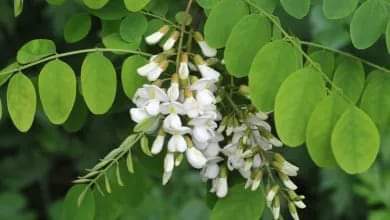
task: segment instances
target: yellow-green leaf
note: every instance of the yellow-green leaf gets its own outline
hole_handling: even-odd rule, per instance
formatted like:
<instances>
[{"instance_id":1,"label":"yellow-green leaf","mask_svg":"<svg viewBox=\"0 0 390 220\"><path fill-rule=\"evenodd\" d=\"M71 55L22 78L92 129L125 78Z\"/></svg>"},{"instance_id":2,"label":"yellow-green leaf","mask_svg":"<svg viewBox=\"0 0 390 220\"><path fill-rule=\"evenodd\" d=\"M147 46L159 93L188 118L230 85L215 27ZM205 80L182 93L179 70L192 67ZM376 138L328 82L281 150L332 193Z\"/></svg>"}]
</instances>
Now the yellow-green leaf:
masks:
<instances>
[{"instance_id":1,"label":"yellow-green leaf","mask_svg":"<svg viewBox=\"0 0 390 220\"><path fill-rule=\"evenodd\" d=\"M297 71L289 76L282 84L276 97L275 106L275 120L277 132L283 143L289 146L294 147L298 146L304 143L306 138L306 128L311 115L315 107L326 95L326 90L325 83L320 73L313 69L308 67Z\"/></svg>"},{"instance_id":2,"label":"yellow-green leaf","mask_svg":"<svg viewBox=\"0 0 390 220\"><path fill-rule=\"evenodd\" d=\"M88 7L92 9L99 9L105 6L110 0L83 0L84 4Z\"/></svg>"},{"instance_id":3,"label":"yellow-green leaf","mask_svg":"<svg viewBox=\"0 0 390 220\"><path fill-rule=\"evenodd\" d=\"M33 84L30 79L21 73L18 73L11 78L8 85L7 94L7 101L8 111L10 115L11 119L18 130L22 132L27 132L31 128L34 118L36 111L36 93Z\"/></svg>"},{"instance_id":4,"label":"yellow-green leaf","mask_svg":"<svg viewBox=\"0 0 390 220\"><path fill-rule=\"evenodd\" d=\"M81 72L81 80L82 92L85 101L88 107L92 113L98 115L106 113L111 107L115 99L117 86L117 79L115 69L113 65L110 60L105 57L100 53L96 52L87 55L82 65Z\"/></svg>"},{"instance_id":5,"label":"yellow-green leaf","mask_svg":"<svg viewBox=\"0 0 390 220\"><path fill-rule=\"evenodd\" d=\"M124 0L125 5L127 9L128 10L134 12L139 11L146 7L146 5L151 1L149 0Z\"/></svg>"},{"instance_id":6,"label":"yellow-green leaf","mask_svg":"<svg viewBox=\"0 0 390 220\"><path fill-rule=\"evenodd\" d=\"M126 95L131 99L132 99L137 89L147 82L144 77L139 76L136 69L148 63L146 59L138 55L134 56L128 57L124 62L122 68L121 76L123 89Z\"/></svg>"},{"instance_id":7,"label":"yellow-green leaf","mask_svg":"<svg viewBox=\"0 0 390 220\"><path fill-rule=\"evenodd\" d=\"M359 2L359 0L341 0L343 1L335 0L324 0L323 3L323 8L324 14L327 18L332 19L340 19L346 17L352 13L356 8Z\"/></svg>"},{"instance_id":8,"label":"yellow-green leaf","mask_svg":"<svg viewBox=\"0 0 390 220\"><path fill-rule=\"evenodd\" d=\"M68 118L72 110L75 101L76 95L76 79L75 74L71 67L67 64L62 61L58 60L54 60L46 64L43 68L39 76L39 93L43 109L51 122L54 124L63 124Z\"/></svg>"},{"instance_id":9,"label":"yellow-green leaf","mask_svg":"<svg viewBox=\"0 0 390 220\"><path fill-rule=\"evenodd\" d=\"M81 40L87 36L91 28L91 17L87 14L75 14L69 18L64 28L64 37L66 42L69 43L73 43L77 42Z\"/></svg>"},{"instance_id":10,"label":"yellow-green leaf","mask_svg":"<svg viewBox=\"0 0 390 220\"><path fill-rule=\"evenodd\" d=\"M233 28L239 21L243 17L249 13L249 10L247 6L243 1L231 0L223 0L215 6L211 11L210 15L206 21L204 28L205 38L210 46L216 48L220 48L224 47Z\"/></svg>"},{"instance_id":11,"label":"yellow-green leaf","mask_svg":"<svg viewBox=\"0 0 390 220\"><path fill-rule=\"evenodd\" d=\"M234 27L228 39L225 50L224 55L224 60L227 68L230 74L239 77L243 77L249 74L250 67L255 56L259 49L271 40L271 25L269 21L264 17L258 14L255 14L246 16L239 21Z\"/></svg>"},{"instance_id":12,"label":"yellow-green leaf","mask_svg":"<svg viewBox=\"0 0 390 220\"><path fill-rule=\"evenodd\" d=\"M310 0L281 0L281 4L285 11L290 15L298 19L301 19L306 16L309 12L310 8Z\"/></svg>"},{"instance_id":13,"label":"yellow-green leaf","mask_svg":"<svg viewBox=\"0 0 390 220\"><path fill-rule=\"evenodd\" d=\"M56 53L56 47L53 41L44 39L37 39L30 41L23 45L21 49L20 48L17 54L17 61L22 64L24 64L36 61L42 58L53 54Z\"/></svg>"},{"instance_id":14,"label":"yellow-green leaf","mask_svg":"<svg viewBox=\"0 0 390 220\"><path fill-rule=\"evenodd\" d=\"M337 123L332 134L331 142L334 155L337 162L344 171L350 174L355 174L364 172L368 170L375 160L379 150L380 140L379 133L374 123L366 113L356 107L352 107L343 114Z\"/></svg>"}]
</instances>

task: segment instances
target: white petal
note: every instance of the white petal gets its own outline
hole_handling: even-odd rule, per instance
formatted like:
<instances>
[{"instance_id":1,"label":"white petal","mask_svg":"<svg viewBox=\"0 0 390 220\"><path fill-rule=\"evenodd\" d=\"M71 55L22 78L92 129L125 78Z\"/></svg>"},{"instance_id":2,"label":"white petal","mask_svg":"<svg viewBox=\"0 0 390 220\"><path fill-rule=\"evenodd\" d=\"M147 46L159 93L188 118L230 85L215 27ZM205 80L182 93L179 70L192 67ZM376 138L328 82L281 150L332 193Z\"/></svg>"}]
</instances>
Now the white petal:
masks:
<instances>
[{"instance_id":1,"label":"white petal","mask_svg":"<svg viewBox=\"0 0 390 220\"><path fill-rule=\"evenodd\" d=\"M158 31L146 37L145 40L148 43L146 44L152 45L157 44L162 38L165 34L161 32Z\"/></svg>"},{"instance_id":2,"label":"white petal","mask_svg":"<svg viewBox=\"0 0 390 220\"><path fill-rule=\"evenodd\" d=\"M281 141L274 137L273 137L269 140L270 142L273 146L279 147L283 146L283 143Z\"/></svg>"},{"instance_id":3,"label":"white petal","mask_svg":"<svg viewBox=\"0 0 390 220\"><path fill-rule=\"evenodd\" d=\"M165 185L166 185L172 176L172 172L165 172L163 173L163 177L162 184Z\"/></svg>"},{"instance_id":4,"label":"white petal","mask_svg":"<svg viewBox=\"0 0 390 220\"><path fill-rule=\"evenodd\" d=\"M164 52L165 51L169 50L173 48L176 42L176 40L172 38L170 38L164 43L163 48Z\"/></svg>"},{"instance_id":5,"label":"white petal","mask_svg":"<svg viewBox=\"0 0 390 220\"><path fill-rule=\"evenodd\" d=\"M192 148L187 149L186 154L187 159L190 165L195 168L198 169L199 169L203 168L206 164L207 160L201 152L194 147L190 147Z\"/></svg>"},{"instance_id":6,"label":"white petal","mask_svg":"<svg viewBox=\"0 0 390 220\"><path fill-rule=\"evenodd\" d=\"M180 93L179 88L179 84L175 82L172 82L171 86L170 87L167 92L168 96L171 102L172 101L176 101L179 97Z\"/></svg>"},{"instance_id":7,"label":"white petal","mask_svg":"<svg viewBox=\"0 0 390 220\"><path fill-rule=\"evenodd\" d=\"M210 105L216 102L215 98L212 92L206 89L205 90L201 90L196 93L196 99L199 103L201 105Z\"/></svg>"},{"instance_id":8,"label":"white petal","mask_svg":"<svg viewBox=\"0 0 390 220\"><path fill-rule=\"evenodd\" d=\"M296 190L298 187L292 182L290 178L286 177L288 178L283 179L283 183L288 189L292 190Z\"/></svg>"},{"instance_id":9,"label":"white petal","mask_svg":"<svg viewBox=\"0 0 390 220\"><path fill-rule=\"evenodd\" d=\"M204 41L199 41L198 44L200 47L203 54L208 57L215 57L217 53L217 50L213 48L212 48Z\"/></svg>"},{"instance_id":10,"label":"white petal","mask_svg":"<svg viewBox=\"0 0 390 220\"><path fill-rule=\"evenodd\" d=\"M173 135L170 139L168 143L168 150L171 152L185 152L187 148L187 144L183 136L181 135Z\"/></svg>"},{"instance_id":11,"label":"white petal","mask_svg":"<svg viewBox=\"0 0 390 220\"><path fill-rule=\"evenodd\" d=\"M151 149L151 153L157 155L155 154L159 154L162 151L164 142L165 136L161 135L158 135L154 141Z\"/></svg>"},{"instance_id":12,"label":"white petal","mask_svg":"<svg viewBox=\"0 0 390 220\"><path fill-rule=\"evenodd\" d=\"M222 198L223 198L227 195L228 189L227 183L227 179L226 177L222 177L217 179L217 186L216 193L217 197Z\"/></svg>"},{"instance_id":13,"label":"white petal","mask_svg":"<svg viewBox=\"0 0 390 220\"><path fill-rule=\"evenodd\" d=\"M174 102L164 103L160 106L160 110L162 114L178 114L182 115L186 113L185 109L183 104L175 101Z\"/></svg>"},{"instance_id":14,"label":"white petal","mask_svg":"<svg viewBox=\"0 0 390 220\"><path fill-rule=\"evenodd\" d=\"M204 152L205 156L208 157L214 157L218 155L220 153L221 149L218 143L213 142L209 144Z\"/></svg>"},{"instance_id":15,"label":"white petal","mask_svg":"<svg viewBox=\"0 0 390 220\"><path fill-rule=\"evenodd\" d=\"M200 90L207 89L211 90L214 89L216 81L215 79L203 79L203 78L194 82L191 86L191 90Z\"/></svg>"},{"instance_id":16,"label":"white petal","mask_svg":"<svg viewBox=\"0 0 390 220\"><path fill-rule=\"evenodd\" d=\"M164 90L159 87L155 85L144 85L144 87L146 91L147 95L143 98L152 99L156 99L160 101L161 102L167 102L169 100L167 95Z\"/></svg>"},{"instance_id":17,"label":"white petal","mask_svg":"<svg viewBox=\"0 0 390 220\"><path fill-rule=\"evenodd\" d=\"M137 69L138 74L142 76L146 76L151 72L158 68L159 67L158 63L152 62L149 63Z\"/></svg>"},{"instance_id":18,"label":"white petal","mask_svg":"<svg viewBox=\"0 0 390 220\"><path fill-rule=\"evenodd\" d=\"M147 118L149 117L149 116L146 111L142 110L144 109L136 108L132 108L131 110L130 108L130 113L132 120L136 122L136 123L140 123L141 122Z\"/></svg>"},{"instance_id":19,"label":"white petal","mask_svg":"<svg viewBox=\"0 0 390 220\"><path fill-rule=\"evenodd\" d=\"M297 207L301 209L305 209L306 208L306 204L304 202L300 201L295 201L294 203Z\"/></svg>"},{"instance_id":20,"label":"white petal","mask_svg":"<svg viewBox=\"0 0 390 220\"><path fill-rule=\"evenodd\" d=\"M158 67L154 69L147 74L147 79L150 81L154 81L158 79L163 71L165 70L163 69L159 66Z\"/></svg>"},{"instance_id":21,"label":"white petal","mask_svg":"<svg viewBox=\"0 0 390 220\"><path fill-rule=\"evenodd\" d=\"M203 127L194 127L192 133L193 138L197 141L201 143L206 143L210 140L211 136L207 128Z\"/></svg>"},{"instance_id":22,"label":"white petal","mask_svg":"<svg viewBox=\"0 0 390 220\"><path fill-rule=\"evenodd\" d=\"M188 63L181 62L179 68L178 72L179 74L180 79L187 79L189 75L189 70Z\"/></svg>"},{"instance_id":23,"label":"white petal","mask_svg":"<svg viewBox=\"0 0 390 220\"><path fill-rule=\"evenodd\" d=\"M191 96L186 98L183 105L186 112L189 118L194 118L198 117L200 113L199 111L199 107L197 101Z\"/></svg>"},{"instance_id":24,"label":"white petal","mask_svg":"<svg viewBox=\"0 0 390 220\"><path fill-rule=\"evenodd\" d=\"M253 167L256 168L260 167L262 164L262 160L259 154L256 154L253 159Z\"/></svg>"},{"instance_id":25,"label":"white petal","mask_svg":"<svg viewBox=\"0 0 390 220\"><path fill-rule=\"evenodd\" d=\"M154 99L155 100L151 100L147 103L146 104L145 109L148 114L152 116L155 116L159 114L159 110L160 102L158 100Z\"/></svg>"},{"instance_id":26,"label":"white petal","mask_svg":"<svg viewBox=\"0 0 390 220\"><path fill-rule=\"evenodd\" d=\"M174 154L172 153L167 153L164 159L164 172L167 172L168 173L173 171L174 167L174 161L175 163Z\"/></svg>"},{"instance_id":27,"label":"white petal","mask_svg":"<svg viewBox=\"0 0 390 220\"><path fill-rule=\"evenodd\" d=\"M220 170L218 165L216 164L209 164L211 165L207 165L205 168L204 176L208 178L209 179L213 179L217 177L219 173L219 169Z\"/></svg>"},{"instance_id":28,"label":"white petal","mask_svg":"<svg viewBox=\"0 0 390 220\"><path fill-rule=\"evenodd\" d=\"M202 77L206 79L209 79L218 80L218 79L220 75L221 74L217 71L211 68L205 64L200 64L202 65L198 65L198 68L201 73Z\"/></svg>"},{"instance_id":29,"label":"white petal","mask_svg":"<svg viewBox=\"0 0 390 220\"><path fill-rule=\"evenodd\" d=\"M176 114L170 114L164 119L163 124L163 128L166 130L171 130L178 129L182 127L182 123L180 117Z\"/></svg>"}]
</instances>

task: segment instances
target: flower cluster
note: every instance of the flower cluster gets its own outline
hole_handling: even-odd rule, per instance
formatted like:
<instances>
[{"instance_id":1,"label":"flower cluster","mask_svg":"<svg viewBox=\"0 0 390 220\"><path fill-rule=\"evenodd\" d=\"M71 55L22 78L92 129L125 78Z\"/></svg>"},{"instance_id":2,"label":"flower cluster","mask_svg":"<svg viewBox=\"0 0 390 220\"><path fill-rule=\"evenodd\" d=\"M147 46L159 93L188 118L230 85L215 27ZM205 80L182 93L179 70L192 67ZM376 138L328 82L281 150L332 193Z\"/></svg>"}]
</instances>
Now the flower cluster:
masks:
<instances>
[{"instance_id":1,"label":"flower cluster","mask_svg":"<svg viewBox=\"0 0 390 220\"><path fill-rule=\"evenodd\" d=\"M215 93L216 89L216 84L220 76L219 72L209 67L200 55L192 55L193 64L189 62L189 55L183 52L180 57L180 63L177 69L177 73L170 74L169 83L165 83L158 78L166 71L169 65L168 57L164 52L152 57L149 63L141 67L137 70L138 74L147 78L152 84L146 84L141 88L137 90L133 98L136 108L130 109L131 119L137 123L140 123L152 117L161 116L162 122L156 129L157 136L153 142L151 150L151 154L158 154L162 152L165 145L167 150L164 160L164 165L163 184L167 183L171 177L174 167L179 165L184 155L191 166L197 169L207 170L209 176L210 174L210 161L214 161L219 152L215 152L214 146L220 141L221 136L216 133L217 121L220 120L220 115L217 110ZM168 26L164 26L157 32L145 38L148 44L157 44L168 31ZM209 56L216 55L216 50L209 47L202 39L200 33L197 33L200 48ZM177 41L178 34L174 32L163 45L164 51L172 49ZM198 72L192 75L190 73L190 65ZM216 175L218 175L218 170L216 170Z\"/></svg>"},{"instance_id":2,"label":"flower cluster","mask_svg":"<svg viewBox=\"0 0 390 220\"><path fill-rule=\"evenodd\" d=\"M272 150L283 145L271 132L271 127L267 122L268 114L256 111L250 104L238 108L230 97L229 102L232 106L233 112L228 112L226 116L222 115L218 109L219 101L224 102L224 97L219 95L218 84L221 79L220 73L209 65L211 59L216 60L217 50L209 46L199 32L193 33L192 37L198 45L203 56L196 54L181 51L182 45L178 45L179 51L175 53L175 47L180 37L180 32L173 31L165 42L161 44L162 52L150 58L149 63L137 69L138 74L148 79L150 83L137 90L133 98L136 107L130 109L131 119L140 125L148 121L154 121L152 128L147 131L155 135L150 154L156 155L164 151L165 155L164 160L163 185L169 181L175 167L180 165L184 157L192 167L199 170L202 180L212 182L211 191L221 198L228 194L228 176L236 170L246 181L246 187L254 191L258 189L262 182L267 181L267 205L272 211L274 219L280 219L280 202L282 198L286 199L292 216L295 220L299 218L295 208L305 208L303 201L304 197L296 194L297 187L290 178L296 176L299 169ZM146 37L146 42L150 45L158 44L169 32L169 26L163 26L160 30ZM176 71L169 70L169 65L173 61L176 65ZM169 58L174 55L178 56L174 61ZM240 92L246 90L240 87ZM206 62L204 57L209 58Z\"/></svg>"}]
</instances>

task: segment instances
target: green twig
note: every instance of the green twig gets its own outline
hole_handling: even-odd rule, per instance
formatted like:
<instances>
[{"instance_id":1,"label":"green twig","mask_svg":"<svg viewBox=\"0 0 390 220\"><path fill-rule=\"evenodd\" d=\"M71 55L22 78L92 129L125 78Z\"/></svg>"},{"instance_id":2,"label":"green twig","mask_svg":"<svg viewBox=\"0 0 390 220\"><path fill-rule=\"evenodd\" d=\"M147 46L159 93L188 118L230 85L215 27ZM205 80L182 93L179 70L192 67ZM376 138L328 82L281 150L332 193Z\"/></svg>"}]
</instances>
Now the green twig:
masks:
<instances>
[{"instance_id":1,"label":"green twig","mask_svg":"<svg viewBox=\"0 0 390 220\"><path fill-rule=\"evenodd\" d=\"M35 62L30 63L8 71L0 72L0 76L5 75L6 75L24 70L29 68L49 61L52 60L64 57L70 56L87 53L94 52L118 52L123 53L138 54L144 56L151 56L151 54L139 51L133 50L120 49L108 48L92 48L90 49L85 49L68 52L56 54L51 56L49 56Z\"/></svg>"}]
</instances>

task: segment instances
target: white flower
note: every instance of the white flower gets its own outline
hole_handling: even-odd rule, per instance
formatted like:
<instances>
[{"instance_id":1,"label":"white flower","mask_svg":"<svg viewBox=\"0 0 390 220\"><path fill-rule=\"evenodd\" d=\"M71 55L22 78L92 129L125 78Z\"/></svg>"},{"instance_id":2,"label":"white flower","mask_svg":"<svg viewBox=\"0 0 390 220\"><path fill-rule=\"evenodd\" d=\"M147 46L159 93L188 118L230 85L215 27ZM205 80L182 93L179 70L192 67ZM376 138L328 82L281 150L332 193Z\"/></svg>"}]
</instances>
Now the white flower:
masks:
<instances>
[{"instance_id":1,"label":"white flower","mask_svg":"<svg viewBox=\"0 0 390 220\"><path fill-rule=\"evenodd\" d=\"M174 135L173 135L168 142L168 151L171 152L180 152L182 153L186 151L187 149L187 143L185 139L182 135L178 134Z\"/></svg>"},{"instance_id":2,"label":"white flower","mask_svg":"<svg viewBox=\"0 0 390 220\"><path fill-rule=\"evenodd\" d=\"M172 81L171 85L167 92L168 96L171 102L172 101L176 101L179 97L180 93L179 88L179 83L177 82Z\"/></svg>"},{"instance_id":3,"label":"white flower","mask_svg":"<svg viewBox=\"0 0 390 220\"><path fill-rule=\"evenodd\" d=\"M150 45L157 44L165 35L169 30L169 26L167 25L165 25L158 30L158 31L153 33L145 38L145 41Z\"/></svg>"},{"instance_id":4,"label":"white flower","mask_svg":"<svg viewBox=\"0 0 390 220\"><path fill-rule=\"evenodd\" d=\"M202 52L205 56L210 57L215 57L217 53L217 50L215 48L211 48L206 42L201 34L202 33L196 32L194 35L194 37L198 44L201 49Z\"/></svg>"},{"instance_id":5,"label":"white flower","mask_svg":"<svg viewBox=\"0 0 390 220\"><path fill-rule=\"evenodd\" d=\"M140 108L133 108L129 110L131 111L130 112L131 118L134 122L139 123L146 119L150 117L146 111Z\"/></svg>"},{"instance_id":6,"label":"white flower","mask_svg":"<svg viewBox=\"0 0 390 220\"><path fill-rule=\"evenodd\" d=\"M279 190L279 186L277 185L276 185L272 187L268 192L266 196L267 205L268 203L270 207L270 205L274 199Z\"/></svg>"},{"instance_id":7,"label":"white flower","mask_svg":"<svg viewBox=\"0 0 390 220\"><path fill-rule=\"evenodd\" d=\"M144 77L148 75L149 73L153 71L159 67L159 63L155 62L156 61L152 61L147 64L138 68L137 71L140 76L144 76Z\"/></svg>"},{"instance_id":8,"label":"white flower","mask_svg":"<svg viewBox=\"0 0 390 220\"><path fill-rule=\"evenodd\" d=\"M253 161L252 165L254 168L258 168L262 166L262 160L259 154L257 154L253 157Z\"/></svg>"},{"instance_id":9,"label":"white flower","mask_svg":"<svg viewBox=\"0 0 390 220\"><path fill-rule=\"evenodd\" d=\"M163 173L162 184L165 185L167 184L170 179L172 175L172 171L170 172L165 172Z\"/></svg>"},{"instance_id":10,"label":"white flower","mask_svg":"<svg viewBox=\"0 0 390 220\"><path fill-rule=\"evenodd\" d=\"M197 91L196 95L196 99L200 105L206 106L209 105L214 104L216 101L215 97L211 91L206 89L198 91Z\"/></svg>"},{"instance_id":11,"label":"white flower","mask_svg":"<svg viewBox=\"0 0 390 220\"><path fill-rule=\"evenodd\" d=\"M199 169L203 168L206 164L207 160L203 154L198 150L194 147L189 147L186 152L186 156L188 161L191 166L197 169Z\"/></svg>"},{"instance_id":12,"label":"white flower","mask_svg":"<svg viewBox=\"0 0 390 220\"><path fill-rule=\"evenodd\" d=\"M298 188L291 180L288 176L282 173L279 173L279 177L280 177L283 183L288 189L292 190L296 190Z\"/></svg>"},{"instance_id":13,"label":"white flower","mask_svg":"<svg viewBox=\"0 0 390 220\"><path fill-rule=\"evenodd\" d=\"M195 118L189 121L189 125L193 126L192 132L192 136L195 141L199 143L203 143L207 144L208 141L213 137L215 133L214 130L218 127L217 123L210 119L209 118L199 117L200 118Z\"/></svg>"},{"instance_id":14,"label":"white flower","mask_svg":"<svg viewBox=\"0 0 390 220\"><path fill-rule=\"evenodd\" d=\"M145 102L145 106L144 108L147 113L152 116L155 116L159 114L159 111L160 101L156 99L151 99L153 100L149 100L146 104Z\"/></svg>"},{"instance_id":15,"label":"white flower","mask_svg":"<svg viewBox=\"0 0 390 220\"><path fill-rule=\"evenodd\" d=\"M175 101L171 101L173 102L163 103L160 107L160 112L163 114L175 114L184 115L186 113L185 110L184 105L182 103Z\"/></svg>"},{"instance_id":16,"label":"white flower","mask_svg":"<svg viewBox=\"0 0 390 220\"><path fill-rule=\"evenodd\" d=\"M157 100L160 102L167 102L169 99L165 92L160 88L154 85L144 85L143 87L138 89L135 94L132 101L138 106L136 107L143 107L147 104L146 103L151 101L152 100Z\"/></svg>"},{"instance_id":17,"label":"white flower","mask_svg":"<svg viewBox=\"0 0 390 220\"><path fill-rule=\"evenodd\" d=\"M162 150L165 138L165 135L158 135L154 141L152 145L151 152L151 153L157 155L155 154L159 154Z\"/></svg>"},{"instance_id":18,"label":"white flower","mask_svg":"<svg viewBox=\"0 0 390 220\"><path fill-rule=\"evenodd\" d=\"M178 72L180 79L187 79L189 75L188 57L189 56L185 53L183 53L181 57L181 61L180 63Z\"/></svg>"},{"instance_id":19,"label":"white flower","mask_svg":"<svg viewBox=\"0 0 390 220\"><path fill-rule=\"evenodd\" d=\"M210 140L204 151L205 156L209 158L210 157L216 157L221 151L221 147L220 149L219 143L212 140Z\"/></svg>"},{"instance_id":20,"label":"white flower","mask_svg":"<svg viewBox=\"0 0 390 220\"><path fill-rule=\"evenodd\" d=\"M164 44L163 46L163 50L166 51L172 49L177 41L178 37L179 39L180 33L177 31L176 31L171 34L171 35Z\"/></svg>"},{"instance_id":21,"label":"white flower","mask_svg":"<svg viewBox=\"0 0 390 220\"><path fill-rule=\"evenodd\" d=\"M305 209L306 208L306 204L302 201L301 200L299 201L294 201L294 203L296 206L297 207L300 209Z\"/></svg>"},{"instance_id":22,"label":"white flower","mask_svg":"<svg viewBox=\"0 0 390 220\"><path fill-rule=\"evenodd\" d=\"M174 154L172 153L167 153L164 159L164 172L168 173L173 171L174 167L175 160L174 158Z\"/></svg>"},{"instance_id":23,"label":"white flower","mask_svg":"<svg viewBox=\"0 0 390 220\"><path fill-rule=\"evenodd\" d=\"M271 137L269 140L270 143L274 146L279 147L283 146L283 143L281 141L274 137Z\"/></svg>"},{"instance_id":24,"label":"white flower","mask_svg":"<svg viewBox=\"0 0 390 220\"><path fill-rule=\"evenodd\" d=\"M201 175L206 179L213 179L217 178L217 177L219 173L220 169L217 163L210 162L212 163L207 162L205 167L202 170Z\"/></svg>"},{"instance_id":25,"label":"white flower","mask_svg":"<svg viewBox=\"0 0 390 220\"><path fill-rule=\"evenodd\" d=\"M274 202L272 206L272 212L274 219L278 220L280 216L280 201L279 197L276 197Z\"/></svg>"},{"instance_id":26,"label":"white flower","mask_svg":"<svg viewBox=\"0 0 390 220\"><path fill-rule=\"evenodd\" d=\"M197 66L203 78L207 79L211 79L218 80L220 75L221 74L217 71L209 67L205 61L198 55L196 55L194 59Z\"/></svg>"},{"instance_id":27,"label":"white flower","mask_svg":"<svg viewBox=\"0 0 390 220\"><path fill-rule=\"evenodd\" d=\"M218 82L214 79L208 79L202 78L198 80L194 81L190 87L192 91L193 90L197 91L207 89L213 92L216 90L216 86L215 83Z\"/></svg>"},{"instance_id":28,"label":"white flower","mask_svg":"<svg viewBox=\"0 0 390 220\"><path fill-rule=\"evenodd\" d=\"M217 197L222 198L223 198L227 195L228 189L227 178L225 177L220 177L216 179L216 193Z\"/></svg>"},{"instance_id":29,"label":"white flower","mask_svg":"<svg viewBox=\"0 0 390 220\"><path fill-rule=\"evenodd\" d=\"M137 69L138 74L145 77L150 81L154 81L158 79L162 72L163 72L168 68L168 64L169 64L167 60L165 60L164 56L159 56L157 57L147 64Z\"/></svg>"}]
</instances>

